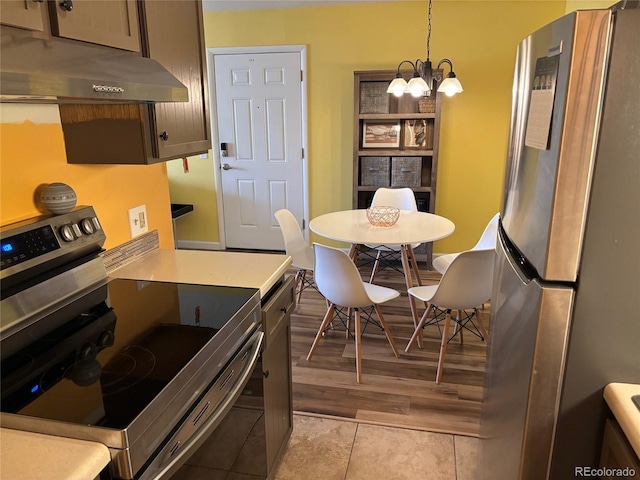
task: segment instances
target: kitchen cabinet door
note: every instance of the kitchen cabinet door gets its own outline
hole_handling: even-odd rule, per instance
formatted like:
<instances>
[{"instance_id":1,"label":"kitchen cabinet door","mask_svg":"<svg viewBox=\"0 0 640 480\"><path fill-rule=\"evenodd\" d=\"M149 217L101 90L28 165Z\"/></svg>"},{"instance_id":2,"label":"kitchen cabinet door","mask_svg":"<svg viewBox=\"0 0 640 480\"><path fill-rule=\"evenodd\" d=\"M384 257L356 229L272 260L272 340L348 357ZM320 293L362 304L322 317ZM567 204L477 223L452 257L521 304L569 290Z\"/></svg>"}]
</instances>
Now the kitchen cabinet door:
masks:
<instances>
[{"instance_id":1,"label":"kitchen cabinet door","mask_svg":"<svg viewBox=\"0 0 640 480\"><path fill-rule=\"evenodd\" d=\"M264 375L265 429L266 440L267 470L271 472L283 450L293 428L292 407L291 363L290 322L288 318L277 336L273 338L270 346L263 351L262 358Z\"/></svg>"},{"instance_id":2,"label":"kitchen cabinet door","mask_svg":"<svg viewBox=\"0 0 640 480\"><path fill-rule=\"evenodd\" d=\"M291 335L290 316L295 306L294 277L290 276L268 300L263 306L262 317L263 329L265 333L265 343L262 355L265 425L267 468L268 473L272 472L283 452L293 427L292 373L291 368Z\"/></svg>"},{"instance_id":3,"label":"kitchen cabinet door","mask_svg":"<svg viewBox=\"0 0 640 480\"><path fill-rule=\"evenodd\" d=\"M144 55L159 62L187 87L189 92L189 101L157 104L149 107L150 140L153 157L148 163L193 155L206 152L211 148L206 63L206 57L204 45L204 30L201 0L191 1L147 1L140 4L144 26Z\"/></svg>"},{"instance_id":4,"label":"kitchen cabinet door","mask_svg":"<svg viewBox=\"0 0 640 480\"><path fill-rule=\"evenodd\" d=\"M58 0L54 2L48 2L50 11L52 35L97 44L136 52L140 52L140 34L137 10L136 0Z\"/></svg>"},{"instance_id":5,"label":"kitchen cabinet door","mask_svg":"<svg viewBox=\"0 0 640 480\"><path fill-rule=\"evenodd\" d=\"M43 3L31 0L3 0L0 10L0 23L4 25L23 28L28 30L40 32L45 31L45 23L46 21L45 8Z\"/></svg>"}]
</instances>

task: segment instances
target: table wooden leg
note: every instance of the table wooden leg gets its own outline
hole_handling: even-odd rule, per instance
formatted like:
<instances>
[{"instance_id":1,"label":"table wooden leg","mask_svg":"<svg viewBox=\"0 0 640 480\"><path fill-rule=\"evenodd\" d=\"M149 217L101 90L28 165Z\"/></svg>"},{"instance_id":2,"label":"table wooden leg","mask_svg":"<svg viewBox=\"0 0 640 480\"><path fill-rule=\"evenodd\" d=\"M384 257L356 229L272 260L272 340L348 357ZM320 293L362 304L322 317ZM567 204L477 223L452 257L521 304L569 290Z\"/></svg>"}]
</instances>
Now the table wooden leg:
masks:
<instances>
[{"instance_id":1,"label":"table wooden leg","mask_svg":"<svg viewBox=\"0 0 640 480\"><path fill-rule=\"evenodd\" d=\"M409 262L407 245L402 245L400 250L401 254L401 259L403 267L405 278L405 282L408 291L412 286L412 280ZM418 324L418 318L417 309L414 297L408 294L412 316L412 319L414 324L414 328L416 328ZM422 337L419 335L417 341L419 348L423 348Z\"/></svg>"},{"instance_id":2,"label":"table wooden leg","mask_svg":"<svg viewBox=\"0 0 640 480\"><path fill-rule=\"evenodd\" d=\"M416 276L417 282L419 286L423 285L420 275L417 263L415 256L414 251L411 245L407 245L408 249L409 255L411 262L412 267Z\"/></svg>"},{"instance_id":3,"label":"table wooden leg","mask_svg":"<svg viewBox=\"0 0 640 480\"><path fill-rule=\"evenodd\" d=\"M360 320L360 312L357 307L355 310L355 332L354 330L356 357L356 379L358 384L362 383L362 370L361 347L361 343Z\"/></svg>"},{"instance_id":4,"label":"table wooden leg","mask_svg":"<svg viewBox=\"0 0 640 480\"><path fill-rule=\"evenodd\" d=\"M351 244L348 255L352 260L353 262L357 264L357 244Z\"/></svg>"}]
</instances>

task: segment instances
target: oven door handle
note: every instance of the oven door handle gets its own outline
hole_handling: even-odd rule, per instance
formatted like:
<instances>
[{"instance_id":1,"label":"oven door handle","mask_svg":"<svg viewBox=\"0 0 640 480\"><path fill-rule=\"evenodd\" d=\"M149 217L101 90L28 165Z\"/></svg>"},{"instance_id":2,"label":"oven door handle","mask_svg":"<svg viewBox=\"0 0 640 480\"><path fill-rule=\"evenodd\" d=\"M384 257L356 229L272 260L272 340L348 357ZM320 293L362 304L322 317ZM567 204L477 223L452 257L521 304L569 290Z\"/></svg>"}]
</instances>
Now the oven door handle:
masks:
<instances>
[{"instance_id":1,"label":"oven door handle","mask_svg":"<svg viewBox=\"0 0 640 480\"><path fill-rule=\"evenodd\" d=\"M236 355L222 375L218 378L196 406L192 410L183 424L157 454L146 470L136 480L160 480L170 478L208 437L230 411L242 392L253 372L261 353L264 335L262 331L258 329ZM228 386L231 388L222 398L215 401L210 400L220 396L220 391ZM236 375L234 365L244 363L240 373ZM232 385L227 385L234 379Z\"/></svg>"}]
</instances>

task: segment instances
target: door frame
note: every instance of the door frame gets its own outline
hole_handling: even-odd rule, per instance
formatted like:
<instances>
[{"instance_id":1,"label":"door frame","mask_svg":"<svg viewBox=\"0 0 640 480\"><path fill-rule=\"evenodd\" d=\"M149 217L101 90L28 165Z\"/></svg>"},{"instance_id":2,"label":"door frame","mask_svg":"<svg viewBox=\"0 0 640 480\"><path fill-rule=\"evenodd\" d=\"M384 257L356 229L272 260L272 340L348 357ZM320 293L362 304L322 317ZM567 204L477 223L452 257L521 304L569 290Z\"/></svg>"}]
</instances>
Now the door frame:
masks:
<instances>
[{"instance_id":1,"label":"door frame","mask_svg":"<svg viewBox=\"0 0 640 480\"><path fill-rule=\"evenodd\" d=\"M308 139L308 120L306 50L306 45L276 45L274 46L225 47L207 48L207 63L210 98L212 153L214 172L214 185L216 192L216 197L218 221L219 243L220 249L226 249L226 234L224 224L224 212L222 194L221 161L219 147L220 143L218 134L217 107L217 94L215 86L215 56L226 54L299 53L300 57L302 74L301 84L302 146L304 153L302 160L303 206L304 227L302 232L307 242L309 238L309 196L308 167L309 156Z\"/></svg>"}]
</instances>

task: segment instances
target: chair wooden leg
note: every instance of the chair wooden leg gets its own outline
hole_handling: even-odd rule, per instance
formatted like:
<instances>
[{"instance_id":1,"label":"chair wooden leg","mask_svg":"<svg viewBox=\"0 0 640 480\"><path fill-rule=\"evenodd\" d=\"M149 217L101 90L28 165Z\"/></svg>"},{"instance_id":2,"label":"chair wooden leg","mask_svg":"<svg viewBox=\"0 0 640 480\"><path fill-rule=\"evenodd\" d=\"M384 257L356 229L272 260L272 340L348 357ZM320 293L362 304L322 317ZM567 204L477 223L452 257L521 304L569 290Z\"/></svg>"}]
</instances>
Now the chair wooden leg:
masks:
<instances>
[{"instance_id":1,"label":"chair wooden leg","mask_svg":"<svg viewBox=\"0 0 640 480\"><path fill-rule=\"evenodd\" d=\"M399 357L395 343L388 326L384 318L380 309L379 305L375 304L374 307L380 321L384 329L384 332L395 356L397 358Z\"/></svg>"},{"instance_id":2,"label":"chair wooden leg","mask_svg":"<svg viewBox=\"0 0 640 480\"><path fill-rule=\"evenodd\" d=\"M378 250L377 253L371 273L369 281L369 283L372 283L379 264L379 259L382 251Z\"/></svg>"},{"instance_id":3,"label":"chair wooden leg","mask_svg":"<svg viewBox=\"0 0 640 480\"><path fill-rule=\"evenodd\" d=\"M299 276L299 286L297 299L297 303L300 303L300 301L302 293L304 287L304 283L306 276L306 270L301 270L298 272Z\"/></svg>"},{"instance_id":4,"label":"chair wooden leg","mask_svg":"<svg viewBox=\"0 0 640 480\"><path fill-rule=\"evenodd\" d=\"M456 322L456 333L459 333L460 339L460 343L462 346L463 342L463 329L464 331L462 324L460 323L462 319L461 318L461 314L466 312L459 310L457 311Z\"/></svg>"},{"instance_id":5,"label":"chair wooden leg","mask_svg":"<svg viewBox=\"0 0 640 480\"><path fill-rule=\"evenodd\" d=\"M310 361L316 349L323 332L326 327L331 320L332 319L335 308L333 304L331 304L327 310L310 350L307 356L307 360Z\"/></svg>"},{"instance_id":6,"label":"chair wooden leg","mask_svg":"<svg viewBox=\"0 0 640 480\"><path fill-rule=\"evenodd\" d=\"M355 312L355 327L354 336L355 340L356 362L356 380L359 385L362 381L362 376L361 353L361 342L360 319L360 311L356 307Z\"/></svg>"},{"instance_id":7,"label":"chair wooden leg","mask_svg":"<svg viewBox=\"0 0 640 480\"><path fill-rule=\"evenodd\" d=\"M351 328L351 319L353 315L353 309L348 307L347 312L347 317L345 333L345 339L349 340L349 335Z\"/></svg>"},{"instance_id":8,"label":"chair wooden leg","mask_svg":"<svg viewBox=\"0 0 640 480\"><path fill-rule=\"evenodd\" d=\"M423 285L419 272L418 266L413 249L411 245L408 245L408 249L409 257L411 261L412 267L415 273L418 285L421 286Z\"/></svg>"},{"instance_id":9,"label":"chair wooden leg","mask_svg":"<svg viewBox=\"0 0 640 480\"><path fill-rule=\"evenodd\" d=\"M444 330L442 335L441 344L438 363L436 377L436 384L440 384L442 373L443 364L446 352L448 338L449 332L449 325L451 317L450 311L446 313L445 323Z\"/></svg>"},{"instance_id":10,"label":"chair wooden leg","mask_svg":"<svg viewBox=\"0 0 640 480\"><path fill-rule=\"evenodd\" d=\"M408 353L411 345L422 333L422 328L427 320L430 309L430 304L427 304L425 311L417 325L412 336L409 341L404 351Z\"/></svg>"},{"instance_id":11,"label":"chair wooden leg","mask_svg":"<svg viewBox=\"0 0 640 480\"><path fill-rule=\"evenodd\" d=\"M295 281L294 279L295 285L295 291L296 297L298 297L301 290L301 278L302 270L297 270L295 276Z\"/></svg>"},{"instance_id":12,"label":"chair wooden leg","mask_svg":"<svg viewBox=\"0 0 640 480\"><path fill-rule=\"evenodd\" d=\"M475 312L478 326L485 340L485 342L488 338L488 334L484 326L478 309L474 308Z\"/></svg>"}]
</instances>

